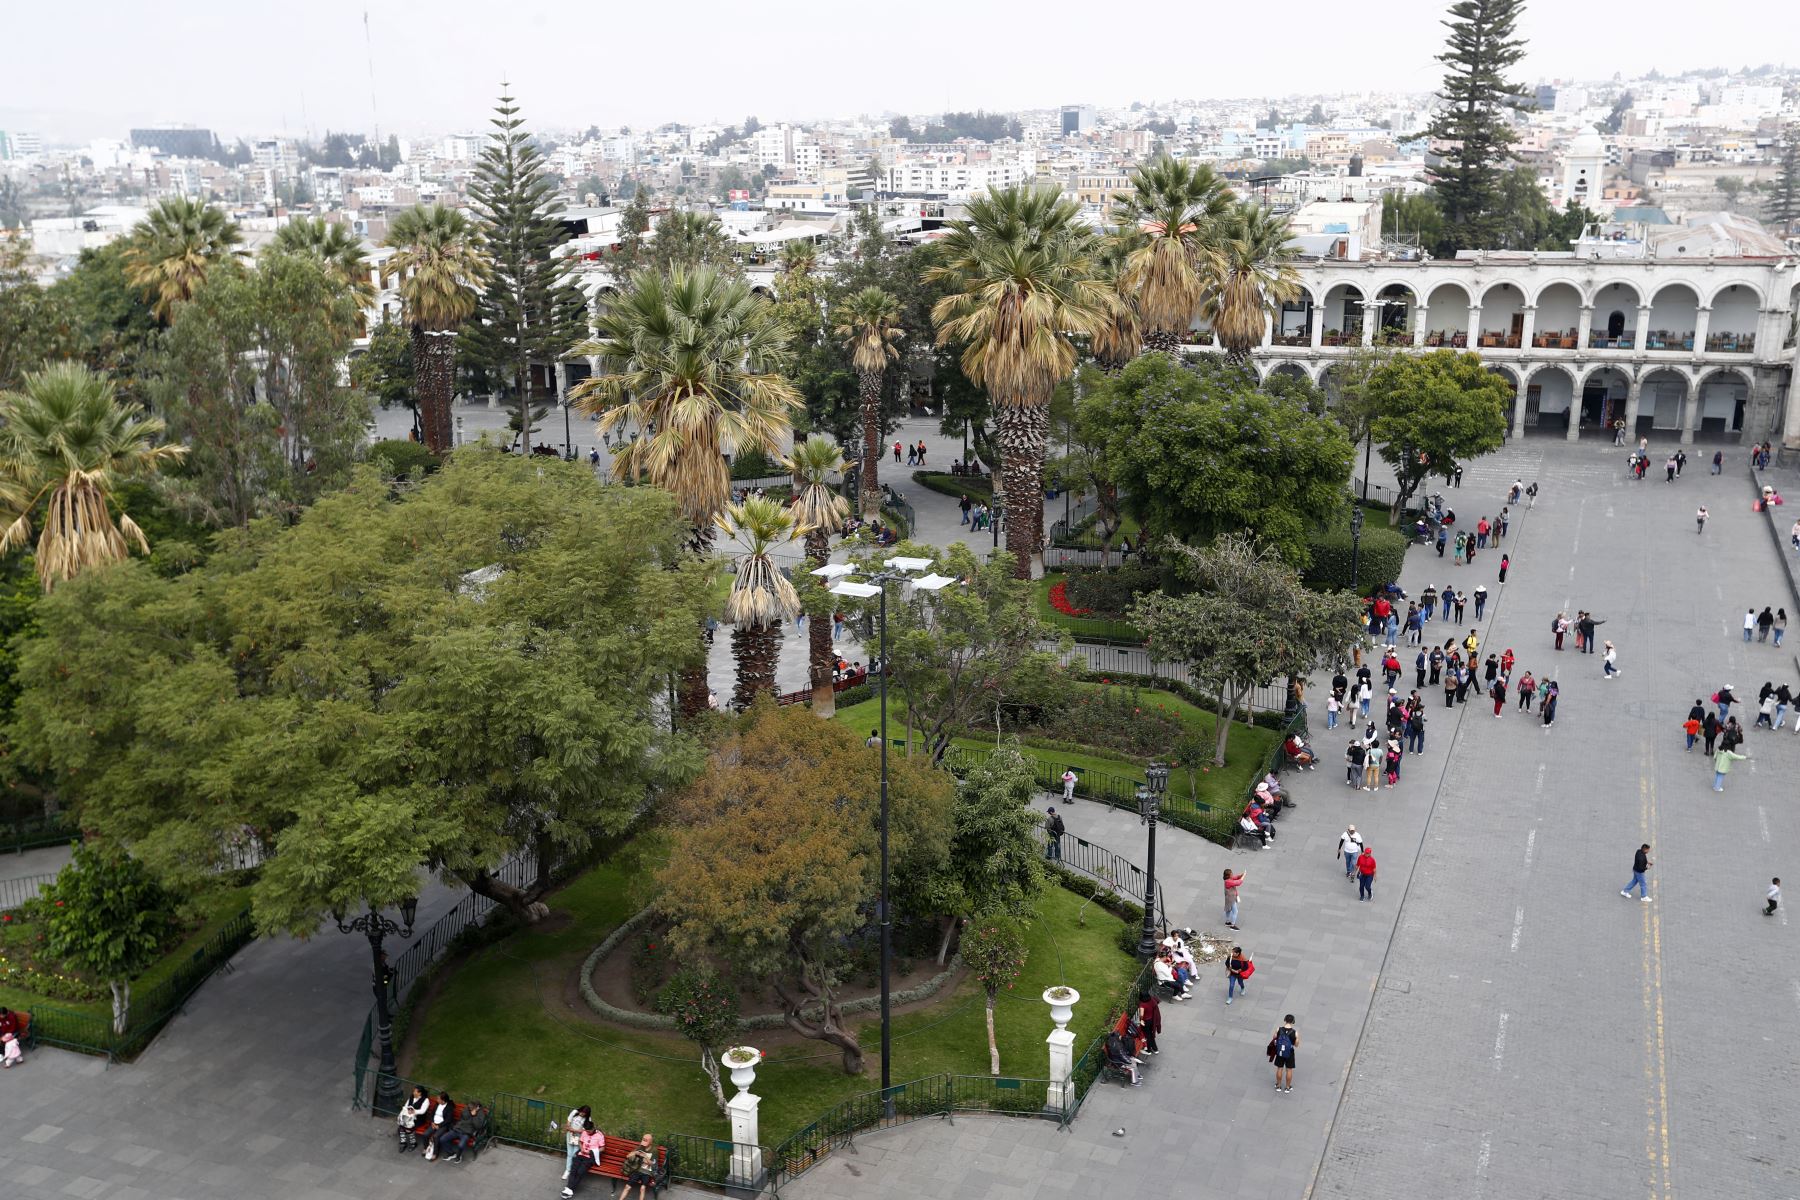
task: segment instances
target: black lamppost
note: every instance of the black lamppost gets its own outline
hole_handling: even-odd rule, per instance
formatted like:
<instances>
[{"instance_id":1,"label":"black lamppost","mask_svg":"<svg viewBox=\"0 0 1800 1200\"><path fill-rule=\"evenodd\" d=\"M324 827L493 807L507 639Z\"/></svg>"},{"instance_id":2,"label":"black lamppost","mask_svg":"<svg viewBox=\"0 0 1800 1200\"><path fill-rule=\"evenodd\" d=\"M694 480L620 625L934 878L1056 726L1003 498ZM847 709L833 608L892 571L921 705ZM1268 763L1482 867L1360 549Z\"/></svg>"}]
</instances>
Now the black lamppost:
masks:
<instances>
[{"instance_id":1,"label":"black lamppost","mask_svg":"<svg viewBox=\"0 0 1800 1200\"><path fill-rule=\"evenodd\" d=\"M1137 790L1141 821L1148 825L1148 841L1144 917L1137 954L1146 961L1155 956L1158 943L1156 920L1156 836L1157 818L1162 798L1166 791L1170 768L1159 761L1153 760L1146 769L1146 783Z\"/></svg>"},{"instance_id":2,"label":"black lamppost","mask_svg":"<svg viewBox=\"0 0 1800 1200\"><path fill-rule=\"evenodd\" d=\"M1001 522L1003 518L1004 510L1003 498L995 494L990 505L990 526L992 533L992 546L997 549Z\"/></svg>"},{"instance_id":3,"label":"black lamppost","mask_svg":"<svg viewBox=\"0 0 1800 1200\"><path fill-rule=\"evenodd\" d=\"M878 596L880 792L879 797L879 895L878 899L880 1011L881 1015L881 1085L884 1107L891 1103L888 1094L891 1083L890 965L891 961L891 910L889 896L889 783L887 717L887 691L891 667L887 652L887 583L901 581L929 591L938 591L955 580L934 573L916 578L913 573L931 567L932 559L898 556L886 561L889 570L870 575L867 583L847 579L856 569L847 563L828 564L810 572L828 581L830 593L866 600Z\"/></svg>"},{"instance_id":4,"label":"black lamppost","mask_svg":"<svg viewBox=\"0 0 1800 1200\"><path fill-rule=\"evenodd\" d=\"M418 902L416 897L409 897L399 903L401 921L397 922L385 917L372 902L368 912L347 921L341 911L333 914L340 933L362 933L369 939L372 957L372 982L375 999L380 1056L379 1073L375 1095L375 1112L390 1113L398 1110L400 1095L397 1066L391 1039L391 1015L388 1005L388 992L391 976L382 946L385 937L392 934L405 938L411 937Z\"/></svg>"},{"instance_id":5,"label":"black lamppost","mask_svg":"<svg viewBox=\"0 0 1800 1200\"><path fill-rule=\"evenodd\" d=\"M1351 571L1351 584L1353 593L1358 593L1360 537L1363 528L1365 516L1363 506L1354 502L1350 522L1353 544Z\"/></svg>"}]
</instances>

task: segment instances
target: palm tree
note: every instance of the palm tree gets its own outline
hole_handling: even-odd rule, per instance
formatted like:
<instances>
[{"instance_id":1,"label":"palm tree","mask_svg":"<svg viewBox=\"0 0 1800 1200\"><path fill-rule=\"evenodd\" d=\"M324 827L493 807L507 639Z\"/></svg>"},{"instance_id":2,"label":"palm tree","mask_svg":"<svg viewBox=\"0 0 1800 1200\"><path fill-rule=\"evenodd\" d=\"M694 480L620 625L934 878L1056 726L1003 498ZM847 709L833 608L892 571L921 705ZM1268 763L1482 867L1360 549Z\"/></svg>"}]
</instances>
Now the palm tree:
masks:
<instances>
[{"instance_id":1,"label":"palm tree","mask_svg":"<svg viewBox=\"0 0 1800 1200\"><path fill-rule=\"evenodd\" d=\"M850 508L829 482L830 476L844 468L844 459L838 445L830 439L815 434L796 446L786 463L794 477L794 493L789 508L798 528L804 531L807 560L811 567L823 566L828 560L830 532L842 526ZM819 716L829 718L835 713L831 611L827 601L824 610L812 612L809 627L809 673L813 711Z\"/></svg>"},{"instance_id":2,"label":"palm tree","mask_svg":"<svg viewBox=\"0 0 1800 1200\"><path fill-rule=\"evenodd\" d=\"M149 545L141 529L121 510L115 523L110 504L118 484L125 479L149 475L186 452L184 446L156 443L165 425L133 404L118 402L111 382L78 363L64 362L23 377L23 391L0 393L0 500L12 515L0 540L0 554L22 547L32 538L31 515L40 501L47 501L44 521L36 547L36 568L45 592L86 568L127 558L131 543L147 555Z\"/></svg>"},{"instance_id":3,"label":"palm tree","mask_svg":"<svg viewBox=\"0 0 1800 1200\"><path fill-rule=\"evenodd\" d=\"M322 218L299 218L279 227L271 244L271 250L314 259L323 265L357 303L359 311L372 307L376 294L370 267L362 242L343 225L326 221Z\"/></svg>"},{"instance_id":4,"label":"palm tree","mask_svg":"<svg viewBox=\"0 0 1800 1200\"><path fill-rule=\"evenodd\" d=\"M693 549L706 553L717 518L730 500L730 476L725 454L757 450L776 458L784 454L791 435L791 417L803 405L799 392L778 370L785 365L789 332L772 309L741 280L729 278L708 267L676 268L668 275L640 271L597 320L598 337L574 346L571 355L599 357L601 373L579 383L570 393L577 410L601 414L601 428L612 433L626 424L649 433L631 441L613 457L613 474L620 480L643 479L670 492L693 530ZM681 713L690 717L706 709L707 688L704 667L684 669L680 691Z\"/></svg>"},{"instance_id":5,"label":"palm tree","mask_svg":"<svg viewBox=\"0 0 1800 1200\"><path fill-rule=\"evenodd\" d=\"M172 321L176 305L191 299L215 266L232 260L233 251L241 240L239 228L222 212L194 199L172 196L159 202L132 232L124 255L127 280L149 297L154 315L166 325Z\"/></svg>"},{"instance_id":6,"label":"palm tree","mask_svg":"<svg viewBox=\"0 0 1800 1200\"><path fill-rule=\"evenodd\" d=\"M1115 202L1114 217L1119 225L1137 230L1145 237L1131 252L1122 278L1126 289L1135 296L1144 329L1144 350L1175 354L1185 339L1204 298L1199 266L1204 251L1213 241L1217 221L1229 211L1233 199L1227 186L1208 166L1165 156L1132 170L1132 193Z\"/></svg>"},{"instance_id":7,"label":"palm tree","mask_svg":"<svg viewBox=\"0 0 1800 1200\"><path fill-rule=\"evenodd\" d=\"M988 193L969 202L966 218L951 223L951 232L938 243L944 259L926 273L929 281L947 283L952 290L932 307L940 344L962 344L961 367L970 380L986 389L996 410L1004 493L1012 502L1005 534L1019 577L1028 579L1042 540L1042 479L1050 399L1056 384L1073 370L1077 356L1069 334L1093 336L1111 317L1118 300L1096 268L1094 238L1079 221L1079 206L1052 189L1022 187Z\"/></svg>"},{"instance_id":8,"label":"palm tree","mask_svg":"<svg viewBox=\"0 0 1800 1200\"><path fill-rule=\"evenodd\" d=\"M725 619L733 625L732 650L736 665L736 684L733 695L734 707L746 708L759 692L774 693L783 624L798 615L802 607L795 589L771 557L771 552L789 541L799 532L793 512L772 499L754 497L729 507L715 519L715 526L744 551L734 558L735 575L725 606Z\"/></svg>"},{"instance_id":9,"label":"palm tree","mask_svg":"<svg viewBox=\"0 0 1800 1200\"><path fill-rule=\"evenodd\" d=\"M454 391L455 332L475 312L480 287L491 273L482 235L475 223L461 211L435 205L414 207L399 214L391 223L385 244L395 250L383 269L400 277L400 295L411 338L413 365L425 444L432 453L444 453L451 448L450 410Z\"/></svg>"},{"instance_id":10,"label":"palm tree","mask_svg":"<svg viewBox=\"0 0 1800 1200\"><path fill-rule=\"evenodd\" d=\"M1207 288L1202 310L1230 357L1242 361L1262 340L1269 315L1279 312L1281 304L1301 294L1300 279L1292 264L1298 252L1291 244L1288 220L1252 203L1239 204L1219 222L1219 238L1202 259Z\"/></svg>"},{"instance_id":11,"label":"palm tree","mask_svg":"<svg viewBox=\"0 0 1800 1200\"><path fill-rule=\"evenodd\" d=\"M870 286L848 297L838 311L837 334L846 341L858 377L863 444L859 498L860 514L866 519L879 518L882 498L878 475L882 449L881 395L886 366L898 357L897 343L903 336L898 302L881 288Z\"/></svg>"},{"instance_id":12,"label":"palm tree","mask_svg":"<svg viewBox=\"0 0 1800 1200\"><path fill-rule=\"evenodd\" d=\"M1129 255L1144 236L1135 230L1121 230L1102 239L1096 258L1096 272L1113 291L1117 301L1092 337L1092 351L1102 370L1109 374L1115 374L1143 351L1143 331L1136 307L1136 300L1124 283Z\"/></svg>"},{"instance_id":13,"label":"palm tree","mask_svg":"<svg viewBox=\"0 0 1800 1200\"><path fill-rule=\"evenodd\" d=\"M818 256L817 247L810 241L794 240L785 243L781 248L779 259L782 273L800 276L810 275L817 268Z\"/></svg>"}]
</instances>

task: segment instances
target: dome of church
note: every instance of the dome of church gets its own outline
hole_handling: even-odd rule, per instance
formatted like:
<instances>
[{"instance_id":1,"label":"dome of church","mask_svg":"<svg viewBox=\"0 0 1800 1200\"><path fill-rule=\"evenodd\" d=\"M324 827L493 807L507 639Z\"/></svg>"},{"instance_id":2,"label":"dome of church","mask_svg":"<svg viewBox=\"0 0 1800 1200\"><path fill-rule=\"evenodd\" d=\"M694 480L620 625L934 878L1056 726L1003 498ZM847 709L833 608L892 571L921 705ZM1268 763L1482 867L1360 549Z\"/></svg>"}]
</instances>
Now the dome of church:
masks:
<instances>
[{"instance_id":1,"label":"dome of church","mask_svg":"<svg viewBox=\"0 0 1800 1200\"><path fill-rule=\"evenodd\" d=\"M1606 153L1605 144L1598 132L1590 128L1576 136L1569 146L1566 155L1575 158L1603 158Z\"/></svg>"}]
</instances>

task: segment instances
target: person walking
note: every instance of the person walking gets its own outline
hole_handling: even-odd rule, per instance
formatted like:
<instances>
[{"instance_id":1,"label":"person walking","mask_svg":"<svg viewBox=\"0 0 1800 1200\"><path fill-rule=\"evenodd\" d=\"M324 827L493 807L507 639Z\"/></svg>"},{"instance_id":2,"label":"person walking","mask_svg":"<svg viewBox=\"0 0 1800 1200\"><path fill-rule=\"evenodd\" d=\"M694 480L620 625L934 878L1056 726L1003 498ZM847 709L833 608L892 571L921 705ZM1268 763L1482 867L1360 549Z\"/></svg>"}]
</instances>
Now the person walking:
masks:
<instances>
[{"instance_id":1,"label":"person walking","mask_svg":"<svg viewBox=\"0 0 1800 1200\"><path fill-rule=\"evenodd\" d=\"M1406 727L1407 743L1406 749L1410 753L1422 753L1424 748L1426 718L1423 711L1423 701L1415 699L1409 710Z\"/></svg>"},{"instance_id":2,"label":"person walking","mask_svg":"<svg viewBox=\"0 0 1800 1200\"><path fill-rule=\"evenodd\" d=\"M1686 739L1684 751L1690 753L1698 740L1704 723L1702 718L1695 716L1692 709L1682 725Z\"/></svg>"},{"instance_id":3,"label":"person walking","mask_svg":"<svg viewBox=\"0 0 1800 1200\"><path fill-rule=\"evenodd\" d=\"M1359 787L1362 774L1364 755L1363 743L1360 737L1352 737L1348 743L1345 756L1346 770L1346 786Z\"/></svg>"},{"instance_id":4,"label":"person walking","mask_svg":"<svg viewBox=\"0 0 1800 1200\"><path fill-rule=\"evenodd\" d=\"M1612 642L1609 640L1604 642L1603 667L1603 678L1609 680L1617 676L1619 672L1616 666L1616 650Z\"/></svg>"},{"instance_id":5,"label":"person walking","mask_svg":"<svg viewBox=\"0 0 1800 1200\"><path fill-rule=\"evenodd\" d=\"M1483 618L1488 592L1484 585L1478 584L1473 592L1473 596L1476 620Z\"/></svg>"},{"instance_id":6,"label":"person walking","mask_svg":"<svg viewBox=\"0 0 1800 1200\"><path fill-rule=\"evenodd\" d=\"M1446 708L1453 708L1456 702L1461 672L1459 668L1453 664L1446 668L1443 677L1443 685Z\"/></svg>"},{"instance_id":7,"label":"person walking","mask_svg":"<svg viewBox=\"0 0 1800 1200\"><path fill-rule=\"evenodd\" d=\"M1746 760L1748 756L1737 752L1729 746L1722 745L1714 756L1713 762L1714 770L1714 781L1713 790L1720 793L1724 792L1724 781L1731 769L1731 762Z\"/></svg>"},{"instance_id":8,"label":"person walking","mask_svg":"<svg viewBox=\"0 0 1800 1200\"><path fill-rule=\"evenodd\" d=\"M1342 703L1337 692L1333 691L1328 697L1326 706L1327 712L1327 730L1334 729L1338 726Z\"/></svg>"},{"instance_id":9,"label":"person walking","mask_svg":"<svg viewBox=\"0 0 1800 1200\"><path fill-rule=\"evenodd\" d=\"M1784 608L1777 608L1772 623L1773 644L1777 647L1781 646L1785 632L1787 621L1787 616Z\"/></svg>"},{"instance_id":10,"label":"person walking","mask_svg":"<svg viewBox=\"0 0 1800 1200\"><path fill-rule=\"evenodd\" d=\"M1291 1092L1293 1072L1295 1066L1297 1046L1299 1039L1293 1013L1285 1014L1283 1025L1277 1029L1269 1044L1268 1054L1275 1067L1275 1089L1279 1092Z\"/></svg>"},{"instance_id":11,"label":"person walking","mask_svg":"<svg viewBox=\"0 0 1800 1200\"><path fill-rule=\"evenodd\" d=\"M1056 812L1055 806L1050 806L1047 810L1044 824L1046 832L1045 858L1050 860L1062 861L1061 840L1067 831L1062 816Z\"/></svg>"},{"instance_id":12,"label":"person walking","mask_svg":"<svg viewBox=\"0 0 1800 1200\"><path fill-rule=\"evenodd\" d=\"M1703 753L1709 757L1714 754L1716 742L1720 728L1716 715L1712 711L1707 711L1702 722Z\"/></svg>"},{"instance_id":13,"label":"person walking","mask_svg":"<svg viewBox=\"0 0 1800 1200\"><path fill-rule=\"evenodd\" d=\"M1454 611L1455 623L1461 625L1465 619L1465 610L1468 594L1460 591L1455 594L1453 607Z\"/></svg>"},{"instance_id":14,"label":"person walking","mask_svg":"<svg viewBox=\"0 0 1800 1200\"><path fill-rule=\"evenodd\" d=\"M1436 536L1435 543L1437 556L1440 558L1444 557L1448 538L1448 533L1447 528L1440 524Z\"/></svg>"},{"instance_id":15,"label":"person walking","mask_svg":"<svg viewBox=\"0 0 1800 1200\"><path fill-rule=\"evenodd\" d=\"M1714 693L1713 700L1718 705L1718 719L1722 723L1729 719L1731 706L1736 700L1731 684L1727 684Z\"/></svg>"},{"instance_id":16,"label":"person walking","mask_svg":"<svg viewBox=\"0 0 1800 1200\"><path fill-rule=\"evenodd\" d=\"M1376 876L1377 868L1376 860L1372 853L1372 848L1365 844L1356 859L1356 867L1359 889L1359 901L1367 901L1372 899L1372 887Z\"/></svg>"},{"instance_id":17,"label":"person walking","mask_svg":"<svg viewBox=\"0 0 1800 1200\"><path fill-rule=\"evenodd\" d=\"M1750 643L1757 624L1757 616L1753 607L1747 609L1742 628L1742 640L1746 643Z\"/></svg>"},{"instance_id":18,"label":"person walking","mask_svg":"<svg viewBox=\"0 0 1800 1200\"><path fill-rule=\"evenodd\" d=\"M1542 725L1547 732L1554 724L1559 696L1559 688L1555 680L1547 680L1540 683L1540 706Z\"/></svg>"},{"instance_id":19,"label":"person walking","mask_svg":"<svg viewBox=\"0 0 1800 1200\"><path fill-rule=\"evenodd\" d=\"M960 524L965 526L970 524L970 515L973 507L973 503L967 494L962 494L959 500L959 507L961 514Z\"/></svg>"},{"instance_id":20,"label":"person walking","mask_svg":"<svg viewBox=\"0 0 1800 1200\"><path fill-rule=\"evenodd\" d=\"M1703 505L1698 508L1696 516L1697 530L1697 534L1703 534L1705 525L1708 515L1708 509Z\"/></svg>"},{"instance_id":21,"label":"person walking","mask_svg":"<svg viewBox=\"0 0 1800 1200\"><path fill-rule=\"evenodd\" d=\"M1539 492L1539 484L1534 480L1526 489L1526 495L1528 504L1528 508L1534 508L1536 499Z\"/></svg>"},{"instance_id":22,"label":"person walking","mask_svg":"<svg viewBox=\"0 0 1800 1200\"><path fill-rule=\"evenodd\" d=\"M1498 584L1504 585L1505 583L1510 564L1510 555L1503 553L1498 570Z\"/></svg>"},{"instance_id":23,"label":"person walking","mask_svg":"<svg viewBox=\"0 0 1800 1200\"><path fill-rule=\"evenodd\" d=\"M1231 1004L1235 993L1247 994L1247 980L1255 972L1254 964L1250 957L1242 951L1241 946L1234 946L1226 964L1228 976L1227 1005Z\"/></svg>"},{"instance_id":24,"label":"person walking","mask_svg":"<svg viewBox=\"0 0 1800 1200\"><path fill-rule=\"evenodd\" d=\"M1491 526L1489 520L1484 516L1478 520L1476 529L1477 537L1477 547L1486 548Z\"/></svg>"},{"instance_id":25,"label":"person walking","mask_svg":"<svg viewBox=\"0 0 1800 1200\"><path fill-rule=\"evenodd\" d=\"M1233 873L1228 867L1223 870L1224 904L1224 924L1235 930L1239 928L1237 921L1239 909L1239 891L1245 876L1244 872Z\"/></svg>"},{"instance_id":26,"label":"person walking","mask_svg":"<svg viewBox=\"0 0 1800 1200\"><path fill-rule=\"evenodd\" d=\"M1647 887L1647 873L1654 864L1648 855L1651 848L1650 843L1645 843L1635 852L1630 882L1620 891L1622 896L1629 898L1633 888L1637 889L1643 902L1651 902Z\"/></svg>"},{"instance_id":27,"label":"person walking","mask_svg":"<svg viewBox=\"0 0 1800 1200\"><path fill-rule=\"evenodd\" d=\"M1776 689L1775 697L1777 701L1772 728L1778 730L1783 727L1786 712L1793 703L1793 691L1788 683L1784 682Z\"/></svg>"},{"instance_id":28,"label":"person walking","mask_svg":"<svg viewBox=\"0 0 1800 1200\"><path fill-rule=\"evenodd\" d=\"M1766 895L1766 905L1762 911L1764 916L1773 916L1778 911L1781 895L1781 881L1779 877L1773 877Z\"/></svg>"},{"instance_id":29,"label":"person walking","mask_svg":"<svg viewBox=\"0 0 1800 1200\"><path fill-rule=\"evenodd\" d=\"M1355 863L1363 848L1363 841L1354 824L1350 824L1341 835L1338 850L1343 857L1346 879L1353 878L1355 873Z\"/></svg>"},{"instance_id":30,"label":"person walking","mask_svg":"<svg viewBox=\"0 0 1800 1200\"><path fill-rule=\"evenodd\" d=\"M1495 544L1497 547L1507 534L1510 522L1508 509L1503 507L1495 522L1493 534Z\"/></svg>"},{"instance_id":31,"label":"person walking","mask_svg":"<svg viewBox=\"0 0 1800 1200\"><path fill-rule=\"evenodd\" d=\"M1494 683L1490 691L1494 704L1494 717L1499 720L1502 716L1502 711L1507 698L1507 682L1505 677L1499 677Z\"/></svg>"},{"instance_id":32,"label":"person walking","mask_svg":"<svg viewBox=\"0 0 1800 1200\"><path fill-rule=\"evenodd\" d=\"M1569 623L1565 613L1559 612L1553 619L1551 629L1554 635L1554 647L1558 652L1564 649L1564 637L1569 627Z\"/></svg>"},{"instance_id":33,"label":"person walking","mask_svg":"<svg viewBox=\"0 0 1800 1200\"><path fill-rule=\"evenodd\" d=\"M1722 468L1723 456L1722 451L1715 451L1711 463L1711 475L1718 475L1722 473Z\"/></svg>"},{"instance_id":34,"label":"person walking","mask_svg":"<svg viewBox=\"0 0 1800 1200\"><path fill-rule=\"evenodd\" d=\"M1468 537L1467 533L1459 532L1456 536L1453 549L1453 561L1455 565L1463 565L1467 547Z\"/></svg>"},{"instance_id":35,"label":"person walking","mask_svg":"<svg viewBox=\"0 0 1800 1200\"><path fill-rule=\"evenodd\" d=\"M1373 687L1371 679L1363 679L1359 687L1357 700L1360 716L1365 719L1369 716L1370 712L1373 693Z\"/></svg>"},{"instance_id":36,"label":"person walking","mask_svg":"<svg viewBox=\"0 0 1800 1200\"><path fill-rule=\"evenodd\" d=\"M1370 724L1363 739L1364 751L1364 791L1373 792L1378 791L1385 757L1383 743L1376 731L1374 725Z\"/></svg>"}]
</instances>

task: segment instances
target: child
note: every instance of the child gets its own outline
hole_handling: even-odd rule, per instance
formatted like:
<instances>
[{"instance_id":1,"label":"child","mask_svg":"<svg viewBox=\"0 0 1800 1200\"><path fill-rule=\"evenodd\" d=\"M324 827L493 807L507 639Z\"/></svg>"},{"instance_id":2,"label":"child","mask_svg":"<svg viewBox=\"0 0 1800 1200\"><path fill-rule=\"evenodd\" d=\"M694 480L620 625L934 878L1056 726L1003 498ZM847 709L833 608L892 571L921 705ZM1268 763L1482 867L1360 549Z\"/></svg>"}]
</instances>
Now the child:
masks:
<instances>
[{"instance_id":1,"label":"child","mask_svg":"<svg viewBox=\"0 0 1800 1200\"><path fill-rule=\"evenodd\" d=\"M1686 737L1686 751L1691 752L1701 731L1702 721L1698 718L1691 716L1682 724Z\"/></svg>"},{"instance_id":2,"label":"child","mask_svg":"<svg viewBox=\"0 0 1800 1200\"><path fill-rule=\"evenodd\" d=\"M1338 696L1335 692L1328 697L1327 704L1327 729L1337 728L1339 715L1342 705Z\"/></svg>"},{"instance_id":3,"label":"child","mask_svg":"<svg viewBox=\"0 0 1800 1200\"><path fill-rule=\"evenodd\" d=\"M4 1036L4 1067L9 1069L23 1061L23 1054L22 1047L16 1034L8 1031ZM1774 902L1772 898L1769 911L1773 911Z\"/></svg>"},{"instance_id":4,"label":"child","mask_svg":"<svg viewBox=\"0 0 1800 1200\"><path fill-rule=\"evenodd\" d=\"M1767 893L1767 903L1762 915L1769 916L1774 915L1779 907L1780 895L1780 877L1774 877ZM14 1059L15 1045L11 1034L7 1038L7 1066L12 1066Z\"/></svg>"}]
</instances>

